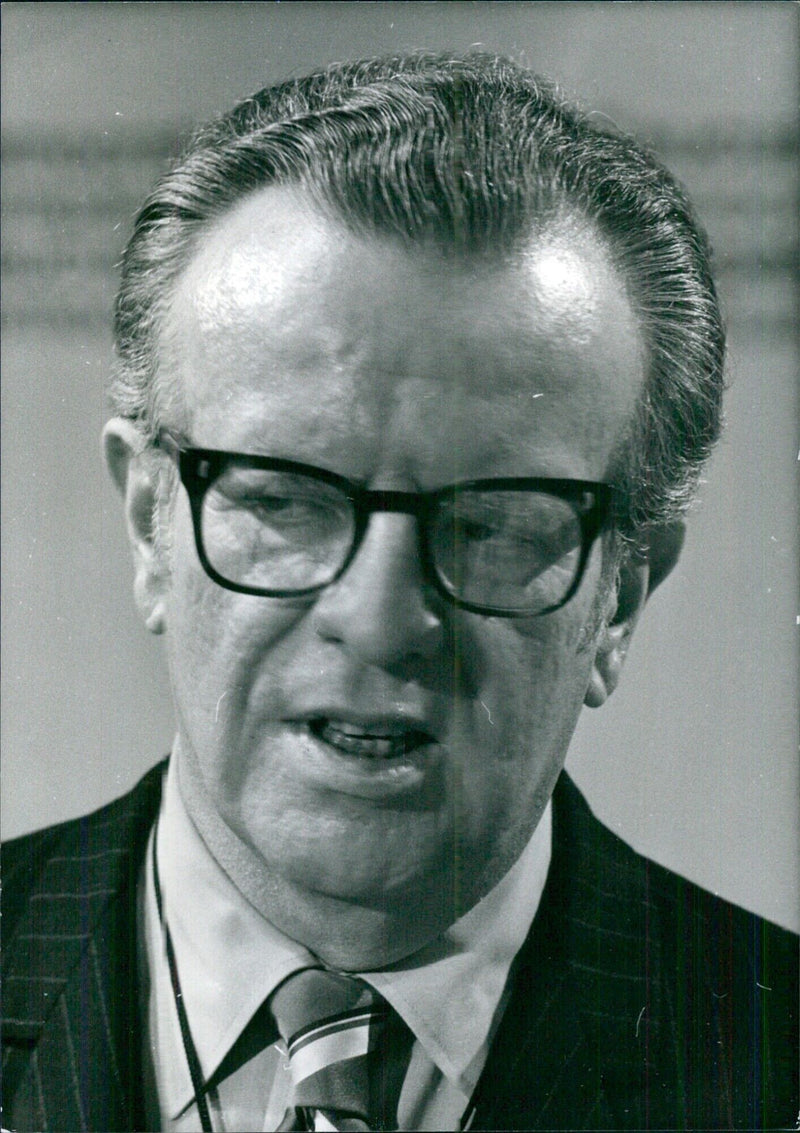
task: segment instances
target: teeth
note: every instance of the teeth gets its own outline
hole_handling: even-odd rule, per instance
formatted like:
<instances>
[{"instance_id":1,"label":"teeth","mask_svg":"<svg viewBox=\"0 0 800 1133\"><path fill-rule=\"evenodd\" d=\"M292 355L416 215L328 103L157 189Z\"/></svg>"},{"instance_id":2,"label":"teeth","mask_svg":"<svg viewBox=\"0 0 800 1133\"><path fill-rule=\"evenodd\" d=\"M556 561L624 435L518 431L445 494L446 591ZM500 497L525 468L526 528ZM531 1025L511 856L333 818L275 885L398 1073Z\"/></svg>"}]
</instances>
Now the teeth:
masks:
<instances>
[{"instance_id":1,"label":"teeth","mask_svg":"<svg viewBox=\"0 0 800 1133\"><path fill-rule=\"evenodd\" d=\"M396 758L405 755L421 744L430 741L430 737L418 730L391 730L368 732L350 723L343 721L317 720L310 723L310 728L317 737L349 754L364 757L383 759Z\"/></svg>"}]
</instances>

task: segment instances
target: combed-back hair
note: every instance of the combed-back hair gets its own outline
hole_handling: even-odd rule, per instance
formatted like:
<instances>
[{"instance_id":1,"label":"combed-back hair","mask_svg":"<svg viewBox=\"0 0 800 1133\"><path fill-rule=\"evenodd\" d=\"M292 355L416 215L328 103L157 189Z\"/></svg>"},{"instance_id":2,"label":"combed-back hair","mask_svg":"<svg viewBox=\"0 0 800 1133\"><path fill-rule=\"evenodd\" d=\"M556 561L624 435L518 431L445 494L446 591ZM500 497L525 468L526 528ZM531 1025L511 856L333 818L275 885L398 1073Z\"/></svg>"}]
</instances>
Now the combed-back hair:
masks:
<instances>
[{"instance_id":1,"label":"combed-back hair","mask_svg":"<svg viewBox=\"0 0 800 1133\"><path fill-rule=\"evenodd\" d=\"M665 168L634 141L564 101L551 84L507 59L478 53L460 57L417 53L341 64L261 90L195 134L177 165L162 177L140 211L124 255L115 313L116 367L110 391L113 411L138 421L145 439L152 439L160 421L159 329L177 278L209 224L249 193L269 185L297 184L357 233L390 236L406 246L432 246L448 257L506 258L560 216L583 218L599 236L622 279L643 334L647 354L645 385L616 470L618 532L629 539L644 535L648 527L673 521L691 500L700 471L720 430L724 337L707 239L682 188Z\"/></svg>"}]
</instances>

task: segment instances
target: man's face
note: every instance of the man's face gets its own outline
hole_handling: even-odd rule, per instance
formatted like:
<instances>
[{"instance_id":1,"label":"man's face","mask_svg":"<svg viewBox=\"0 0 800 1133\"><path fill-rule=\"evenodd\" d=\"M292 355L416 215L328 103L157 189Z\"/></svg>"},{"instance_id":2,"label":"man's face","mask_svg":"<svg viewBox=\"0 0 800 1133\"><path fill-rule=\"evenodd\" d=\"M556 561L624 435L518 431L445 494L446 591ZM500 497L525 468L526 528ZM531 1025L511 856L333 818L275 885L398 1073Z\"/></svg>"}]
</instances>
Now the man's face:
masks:
<instances>
[{"instance_id":1,"label":"man's face","mask_svg":"<svg viewBox=\"0 0 800 1133\"><path fill-rule=\"evenodd\" d=\"M179 781L189 812L214 853L249 898L286 932L344 965L339 937L350 940L352 966L390 959L416 946L475 902L510 867L536 826L561 767L591 675L599 640L591 629L601 586L602 542L597 542L578 594L561 610L538 618L502 619L458 611L432 592L421 573L414 517L396 513L374 514L357 557L340 580L314 597L292 600L249 596L222 589L206 576L195 553L187 496L180 487L172 515L171 572L163 597L169 664L177 713ZM642 379L642 345L624 290L595 239L576 223L539 238L511 266L457 265L432 252L408 252L386 240L356 237L295 192L271 187L248 198L206 234L177 287L163 333L162 368L166 383L179 390L164 419L196 446L287 458L338 473L371 488L421 491L476 477L527 476L607 480L613 451L631 417ZM411 728L433 738L408 754L381 759L370 736L396 738Z\"/></svg>"}]
</instances>

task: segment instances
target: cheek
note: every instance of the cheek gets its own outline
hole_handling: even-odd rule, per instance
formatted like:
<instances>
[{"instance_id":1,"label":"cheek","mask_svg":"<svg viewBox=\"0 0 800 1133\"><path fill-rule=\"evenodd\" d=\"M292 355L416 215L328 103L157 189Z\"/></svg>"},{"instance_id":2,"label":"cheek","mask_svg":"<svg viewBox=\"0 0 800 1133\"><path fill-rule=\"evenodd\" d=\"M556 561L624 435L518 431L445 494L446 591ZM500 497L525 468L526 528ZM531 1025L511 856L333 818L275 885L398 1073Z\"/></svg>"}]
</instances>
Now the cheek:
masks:
<instances>
[{"instance_id":1,"label":"cheek","mask_svg":"<svg viewBox=\"0 0 800 1133\"><path fill-rule=\"evenodd\" d=\"M280 673L280 642L302 616L303 610L261 598L238 594L220 587L205 574L196 554L188 511L176 509L171 554L172 563L167 606L166 648L176 710L199 753L223 746L232 751L232 738L246 726L256 672L262 686L271 668Z\"/></svg>"},{"instance_id":2,"label":"cheek","mask_svg":"<svg viewBox=\"0 0 800 1133\"><path fill-rule=\"evenodd\" d=\"M487 621L475 631L464 664L472 690L469 701L470 759L463 766L463 788L468 800L465 805L483 813L531 812L533 795L546 799L563 763L582 705L591 670L592 651L583 645L586 611L581 609L564 616L556 615L524 622Z\"/></svg>"},{"instance_id":3,"label":"cheek","mask_svg":"<svg viewBox=\"0 0 800 1133\"><path fill-rule=\"evenodd\" d=\"M570 739L579 715L591 664L590 658L580 647L580 619L550 617L523 625L497 620L474 626L472 640L464 633L471 691L459 708L451 738L452 772L450 801L452 838L463 892L480 895L499 880L522 852L542 814L565 760Z\"/></svg>"},{"instance_id":4,"label":"cheek","mask_svg":"<svg viewBox=\"0 0 800 1133\"><path fill-rule=\"evenodd\" d=\"M488 708L492 707L493 727L500 727L506 743L518 734L523 743L535 742L566 714L580 692L582 696L591 666L592 651L584 645L586 620L583 616L566 617L555 614L544 618L515 622L488 622L474 638L464 667L470 670L469 679L484 710L483 714L489 723Z\"/></svg>"}]
</instances>

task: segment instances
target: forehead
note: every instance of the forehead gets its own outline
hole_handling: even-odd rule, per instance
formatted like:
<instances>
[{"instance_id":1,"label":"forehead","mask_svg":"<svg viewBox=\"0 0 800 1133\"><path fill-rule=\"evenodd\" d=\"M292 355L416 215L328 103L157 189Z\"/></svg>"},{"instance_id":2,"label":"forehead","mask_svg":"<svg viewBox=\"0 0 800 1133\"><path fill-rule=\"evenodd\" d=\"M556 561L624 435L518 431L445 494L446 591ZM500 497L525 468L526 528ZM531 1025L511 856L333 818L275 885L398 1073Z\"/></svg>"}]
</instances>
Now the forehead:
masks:
<instances>
[{"instance_id":1,"label":"forehead","mask_svg":"<svg viewBox=\"0 0 800 1133\"><path fill-rule=\"evenodd\" d=\"M466 451L473 465L490 457L517 463L535 438L539 463L561 462L564 467L530 469L530 474L569 475L565 445L588 444L585 463L595 475L631 414L641 386L643 350L639 330L621 282L599 240L578 220L567 220L538 235L512 259L492 263L452 259L425 248L409 250L386 238L357 235L309 201L299 190L272 187L248 197L205 232L175 288L162 335L163 368L177 385L194 443L256 451L286 447L289 456L335 456L345 443L354 462L371 445L386 448L390 435Z\"/></svg>"}]
</instances>

